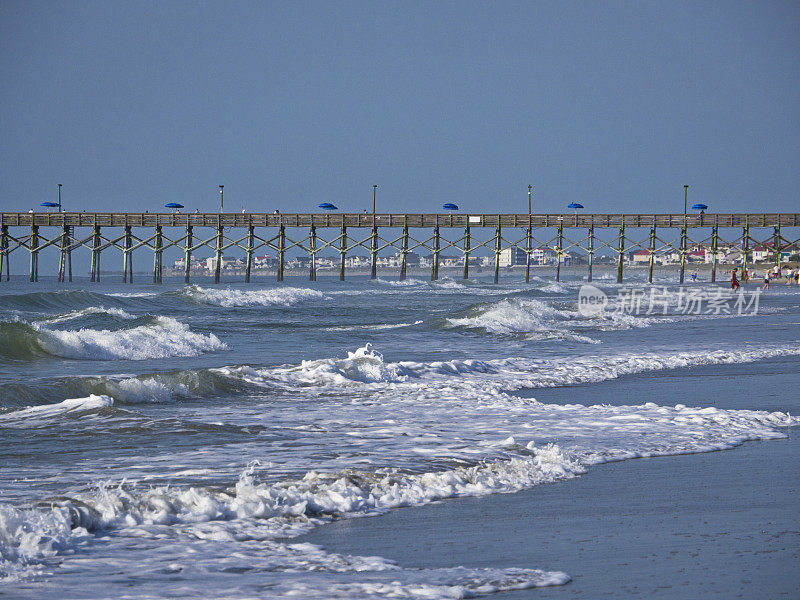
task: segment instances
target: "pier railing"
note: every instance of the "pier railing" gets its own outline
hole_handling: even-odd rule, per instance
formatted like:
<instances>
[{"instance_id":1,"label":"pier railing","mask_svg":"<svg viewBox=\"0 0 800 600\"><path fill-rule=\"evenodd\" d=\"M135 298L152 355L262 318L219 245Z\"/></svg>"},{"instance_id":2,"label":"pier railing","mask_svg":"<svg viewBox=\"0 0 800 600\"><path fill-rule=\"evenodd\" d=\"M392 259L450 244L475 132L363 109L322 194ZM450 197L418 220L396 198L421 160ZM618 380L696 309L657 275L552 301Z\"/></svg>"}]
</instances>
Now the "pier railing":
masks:
<instances>
[{"instance_id":1,"label":"pier railing","mask_svg":"<svg viewBox=\"0 0 800 600\"><path fill-rule=\"evenodd\" d=\"M462 254L464 279L469 277L470 255L481 250L494 254L494 279L497 283L502 264L520 264L520 256L526 267L526 281L530 281L530 266L551 256L556 268L556 280L560 279L562 263L575 258L586 262L590 282L596 253L616 253L617 281L622 282L626 253L634 252L648 264L651 283L656 257L674 253L680 264L680 282L684 280L686 262L701 254L710 258L713 282L721 256L738 256L736 262L746 269L753 251L779 265L782 253L799 251L800 245L795 229L800 227L800 213L620 214L445 214L423 213L134 213L0 212L0 275L9 278L10 256L16 250L28 250L30 260L29 281L37 281L39 253L51 247L59 252L58 281L72 280L72 252L82 248L90 250L90 281L99 281L101 251L111 248L122 252L123 281L133 281L133 254L139 247L153 250L153 282L162 282L164 250L178 247L184 254L185 281L189 283L192 253L205 247L214 251L215 281L219 283L224 251L237 247L246 254L245 282L249 282L256 250L272 250L277 254L276 279L283 281L287 252L292 251L308 254L310 280L316 280L318 253L332 250L340 255L340 278L344 280L347 253L358 248L369 252L371 277L376 278L379 252L394 248L399 258L399 278L406 278L408 256L427 249L431 258L431 279L438 279L441 253L451 249ZM439 234L441 228L461 229L458 239L448 239ZM741 228L741 235L725 240L719 233L732 228ZM594 229L613 229L611 240L597 238ZM643 240L632 237L630 230L649 229L649 236ZM336 235L326 240L317 232L333 229ZM487 228L492 235L485 239L472 232ZM58 228L48 239L39 228ZM171 228L180 228L178 237L166 236ZM366 235L348 233L353 229L367 229ZM411 230L430 230L422 235ZM213 230L200 236L205 227Z\"/></svg>"}]
</instances>

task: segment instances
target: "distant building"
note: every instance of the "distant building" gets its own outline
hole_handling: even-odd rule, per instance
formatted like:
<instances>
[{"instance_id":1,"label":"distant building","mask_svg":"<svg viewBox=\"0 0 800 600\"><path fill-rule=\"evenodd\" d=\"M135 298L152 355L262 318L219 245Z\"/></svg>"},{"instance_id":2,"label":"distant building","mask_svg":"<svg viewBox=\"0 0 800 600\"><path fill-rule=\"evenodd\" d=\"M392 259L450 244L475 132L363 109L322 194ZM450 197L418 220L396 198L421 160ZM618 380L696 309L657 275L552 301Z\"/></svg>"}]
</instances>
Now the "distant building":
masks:
<instances>
[{"instance_id":1,"label":"distant building","mask_svg":"<svg viewBox=\"0 0 800 600\"><path fill-rule=\"evenodd\" d=\"M515 246L513 246L501 250L499 260L500 267L506 267L520 265L525 265L527 261L527 256L525 251Z\"/></svg>"},{"instance_id":2,"label":"distant building","mask_svg":"<svg viewBox=\"0 0 800 600\"><path fill-rule=\"evenodd\" d=\"M532 263L538 265L555 264L557 260L557 254L555 250L547 246L540 246L532 251Z\"/></svg>"}]
</instances>

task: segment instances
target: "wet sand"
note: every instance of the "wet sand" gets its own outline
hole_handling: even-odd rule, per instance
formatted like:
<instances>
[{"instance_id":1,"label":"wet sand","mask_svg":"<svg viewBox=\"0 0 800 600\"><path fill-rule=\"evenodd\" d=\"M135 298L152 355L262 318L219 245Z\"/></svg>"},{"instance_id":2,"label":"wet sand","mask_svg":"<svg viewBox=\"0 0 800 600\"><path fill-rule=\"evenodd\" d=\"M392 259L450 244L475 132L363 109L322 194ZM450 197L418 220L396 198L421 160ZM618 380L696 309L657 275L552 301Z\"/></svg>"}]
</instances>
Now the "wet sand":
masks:
<instances>
[{"instance_id":1,"label":"wet sand","mask_svg":"<svg viewBox=\"0 0 800 600\"><path fill-rule=\"evenodd\" d=\"M600 598L800 598L800 431L794 429L788 439L747 443L733 450L691 455L631 460L594 467L581 478L537 487L520 493L448 500L423 507L397 510L378 517L344 520L319 528L301 540L323 545L329 551L347 554L381 555L405 567L525 567L565 571L574 579L564 586L509 592L492 596L510 600ZM598 396L616 398L615 404L631 404L645 392L648 400L661 404L713 405L728 408L758 408L800 412L797 390L797 358L710 369L700 368L677 373L655 373L597 385L534 391L533 395L542 402L598 403ZM696 391L695 402L684 396L688 388Z\"/></svg>"}]
</instances>

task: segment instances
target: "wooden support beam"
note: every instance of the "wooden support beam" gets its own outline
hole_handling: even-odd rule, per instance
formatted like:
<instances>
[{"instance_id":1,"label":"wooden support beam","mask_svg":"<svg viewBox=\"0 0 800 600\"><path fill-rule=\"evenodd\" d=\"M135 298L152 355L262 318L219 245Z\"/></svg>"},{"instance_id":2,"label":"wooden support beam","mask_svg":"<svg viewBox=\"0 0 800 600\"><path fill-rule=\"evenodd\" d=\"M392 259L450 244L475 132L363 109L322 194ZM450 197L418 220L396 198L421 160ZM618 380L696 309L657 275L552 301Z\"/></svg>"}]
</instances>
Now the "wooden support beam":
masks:
<instances>
[{"instance_id":1,"label":"wooden support beam","mask_svg":"<svg viewBox=\"0 0 800 600\"><path fill-rule=\"evenodd\" d=\"M90 282L100 282L100 262L101 228L99 225L95 224L93 228L91 266L91 271Z\"/></svg>"},{"instance_id":2,"label":"wooden support beam","mask_svg":"<svg viewBox=\"0 0 800 600\"><path fill-rule=\"evenodd\" d=\"M65 281L66 260L67 238L67 225L62 225L62 232L60 237L59 250L60 248L59 257L59 264L57 280L60 283Z\"/></svg>"},{"instance_id":3,"label":"wooden support beam","mask_svg":"<svg viewBox=\"0 0 800 600\"><path fill-rule=\"evenodd\" d=\"M191 225L187 225L186 230L186 236L184 250L184 259L185 263L184 268L184 275L185 285L190 283L191 260L193 240L193 228Z\"/></svg>"},{"instance_id":4,"label":"wooden support beam","mask_svg":"<svg viewBox=\"0 0 800 600\"><path fill-rule=\"evenodd\" d=\"M67 226L68 238L67 260L68 280L71 283L73 279L72 276L72 265L71 256L72 242L74 234L74 227L70 226Z\"/></svg>"},{"instance_id":5,"label":"wooden support beam","mask_svg":"<svg viewBox=\"0 0 800 600\"><path fill-rule=\"evenodd\" d=\"M712 283L716 282L716 276L718 256L718 242L719 238L718 233L718 226L715 224L712 231L712 262L711 281Z\"/></svg>"},{"instance_id":6,"label":"wooden support beam","mask_svg":"<svg viewBox=\"0 0 800 600\"><path fill-rule=\"evenodd\" d=\"M781 236L780 225L774 226L773 241L774 263L777 268L780 264L780 256L782 247L781 240Z\"/></svg>"},{"instance_id":7,"label":"wooden support beam","mask_svg":"<svg viewBox=\"0 0 800 600\"><path fill-rule=\"evenodd\" d=\"M431 280L433 281L438 280L439 274L439 264L440 242L440 232L438 222L434 229L432 260Z\"/></svg>"},{"instance_id":8,"label":"wooden support beam","mask_svg":"<svg viewBox=\"0 0 800 600\"><path fill-rule=\"evenodd\" d=\"M217 232L215 252L215 271L214 284L220 284L220 279L223 248L223 226L219 224Z\"/></svg>"},{"instance_id":9,"label":"wooden support beam","mask_svg":"<svg viewBox=\"0 0 800 600\"><path fill-rule=\"evenodd\" d=\"M648 282L652 284L653 282L653 277L655 258L655 249L656 245L657 233L656 227L655 225L651 227L650 235L649 252L649 267Z\"/></svg>"},{"instance_id":10,"label":"wooden support beam","mask_svg":"<svg viewBox=\"0 0 800 600\"><path fill-rule=\"evenodd\" d=\"M281 223L279 231L279 243L278 258L277 281L280 282L284 281L285 253L285 226Z\"/></svg>"},{"instance_id":11,"label":"wooden support beam","mask_svg":"<svg viewBox=\"0 0 800 600\"><path fill-rule=\"evenodd\" d=\"M495 254L494 277L494 283L499 284L500 261L501 247L502 238L501 233L501 227L498 225L496 229L495 242L495 246L494 250Z\"/></svg>"},{"instance_id":12,"label":"wooden support beam","mask_svg":"<svg viewBox=\"0 0 800 600\"><path fill-rule=\"evenodd\" d=\"M624 249L625 247L625 230L624 225L621 225L619 230L618 247L618 255L617 278L617 283L621 283L623 280Z\"/></svg>"},{"instance_id":13,"label":"wooden support beam","mask_svg":"<svg viewBox=\"0 0 800 600\"><path fill-rule=\"evenodd\" d=\"M345 281L346 258L347 244L347 229L344 223L341 227L340 240L340 281Z\"/></svg>"},{"instance_id":14,"label":"wooden support beam","mask_svg":"<svg viewBox=\"0 0 800 600\"><path fill-rule=\"evenodd\" d=\"M687 247L687 230L686 223L684 223L681 230L680 255L680 277L679 281L681 284L684 283L685 273L685 268L688 248Z\"/></svg>"},{"instance_id":15,"label":"wooden support beam","mask_svg":"<svg viewBox=\"0 0 800 600\"><path fill-rule=\"evenodd\" d=\"M529 214L528 225L526 232L526 275L525 279L526 283L530 283L530 275L532 256L532 219ZM591 281L591 274L589 279Z\"/></svg>"},{"instance_id":16,"label":"wooden support beam","mask_svg":"<svg viewBox=\"0 0 800 600\"><path fill-rule=\"evenodd\" d=\"M407 271L407 257L409 245L409 232L407 219L407 215L404 221L404 223L401 246L401 254L400 277L401 281L406 279Z\"/></svg>"},{"instance_id":17,"label":"wooden support beam","mask_svg":"<svg viewBox=\"0 0 800 600\"><path fill-rule=\"evenodd\" d=\"M588 250L588 272L587 281L592 283L593 271L594 242L595 241L594 226L590 225L589 229Z\"/></svg>"},{"instance_id":18,"label":"wooden support beam","mask_svg":"<svg viewBox=\"0 0 800 600\"><path fill-rule=\"evenodd\" d=\"M371 238L371 249L370 253L371 257L371 279L373 280L377 278L377 264L378 242L378 235L377 226L374 221L375 218L373 214L373 224Z\"/></svg>"},{"instance_id":19,"label":"wooden support beam","mask_svg":"<svg viewBox=\"0 0 800 600\"><path fill-rule=\"evenodd\" d=\"M748 267L749 241L749 224L747 224L743 227L742 244L742 272Z\"/></svg>"},{"instance_id":20,"label":"wooden support beam","mask_svg":"<svg viewBox=\"0 0 800 600\"><path fill-rule=\"evenodd\" d=\"M162 255L163 251L162 230L161 225L157 225L155 229L154 252L154 260L153 283L158 284L162 283Z\"/></svg>"},{"instance_id":21,"label":"wooden support beam","mask_svg":"<svg viewBox=\"0 0 800 600\"><path fill-rule=\"evenodd\" d=\"M313 224L310 229L310 270L309 277L310 281L316 281L316 245L317 247L316 229Z\"/></svg>"},{"instance_id":22,"label":"wooden support beam","mask_svg":"<svg viewBox=\"0 0 800 600\"><path fill-rule=\"evenodd\" d=\"M126 224L125 229L125 235L123 245L123 283L127 283L128 279L128 272L131 271L131 283L133 283L131 257L132 239L131 226Z\"/></svg>"},{"instance_id":23,"label":"wooden support beam","mask_svg":"<svg viewBox=\"0 0 800 600\"><path fill-rule=\"evenodd\" d=\"M32 225L31 228L30 251L30 267L29 278L30 282L38 281L38 233L39 227L36 225Z\"/></svg>"},{"instance_id":24,"label":"wooden support beam","mask_svg":"<svg viewBox=\"0 0 800 600\"><path fill-rule=\"evenodd\" d=\"M245 283L250 283L253 258L254 246L255 242L254 227L251 223L248 228L247 244L246 249L246 260Z\"/></svg>"},{"instance_id":25,"label":"wooden support beam","mask_svg":"<svg viewBox=\"0 0 800 600\"><path fill-rule=\"evenodd\" d=\"M556 281L560 281L560 273L562 260L563 242L563 224L560 223L558 227L557 240L557 256Z\"/></svg>"},{"instance_id":26,"label":"wooden support beam","mask_svg":"<svg viewBox=\"0 0 800 600\"><path fill-rule=\"evenodd\" d=\"M5 269L6 281L8 281L10 275L9 268L8 229L7 225L2 225L0 228L0 281L2 280L3 270L3 264L5 261Z\"/></svg>"},{"instance_id":27,"label":"wooden support beam","mask_svg":"<svg viewBox=\"0 0 800 600\"><path fill-rule=\"evenodd\" d=\"M468 219L465 226L464 249L464 258L463 279L468 281L469 277L469 263L471 243L471 235L469 221Z\"/></svg>"}]
</instances>

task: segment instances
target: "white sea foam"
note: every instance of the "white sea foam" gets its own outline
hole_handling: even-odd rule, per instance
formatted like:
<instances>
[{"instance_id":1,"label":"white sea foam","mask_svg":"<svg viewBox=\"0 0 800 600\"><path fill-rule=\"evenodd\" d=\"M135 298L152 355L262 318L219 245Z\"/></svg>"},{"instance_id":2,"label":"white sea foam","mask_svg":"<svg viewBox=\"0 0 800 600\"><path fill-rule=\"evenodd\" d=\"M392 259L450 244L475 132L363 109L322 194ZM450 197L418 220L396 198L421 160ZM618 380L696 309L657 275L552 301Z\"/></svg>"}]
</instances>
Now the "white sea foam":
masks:
<instances>
[{"instance_id":1,"label":"white sea foam","mask_svg":"<svg viewBox=\"0 0 800 600\"><path fill-rule=\"evenodd\" d=\"M251 383L300 389L307 386L317 386L333 392L337 387L367 385L371 394L383 388L372 384L404 384L426 389L436 385L449 387L463 385L468 388L483 386L481 391L562 386L598 382L643 372L705 365L742 363L782 356L800 355L800 345L754 347L740 350L703 350L667 353L638 353L574 357L569 360L555 359L512 358L483 361L473 359L425 362L404 361L388 362L368 344L342 359L321 359L304 361L300 364L259 369L248 367L227 367L216 370L221 374L246 380Z\"/></svg>"},{"instance_id":2,"label":"white sea foam","mask_svg":"<svg viewBox=\"0 0 800 600\"><path fill-rule=\"evenodd\" d=\"M266 540L296 535L331 517L378 514L397 507L422 505L443 498L515 491L529 486L571 477L584 471L582 466L563 454L556 446L531 450L526 457L492 462L440 472L418 474L335 473L308 472L302 479L271 483L256 483L253 466L248 467L230 491L217 491L208 489L163 487L144 489L125 484L103 484L94 492L56 503L47 509L19 509L0 503L0 550L4 561L29 563L72 547L91 531L112 529L183 524L192 526L193 535L200 537L209 535L203 523L258 519L255 527L238 527L234 538L240 541L250 538Z\"/></svg>"},{"instance_id":3,"label":"white sea foam","mask_svg":"<svg viewBox=\"0 0 800 600\"><path fill-rule=\"evenodd\" d=\"M205 288L195 285L183 288L182 293L199 302L225 307L276 306L291 306L298 303L318 299L324 299L325 295L317 290L306 288L281 287L253 290L244 290L229 288L218 289L214 288Z\"/></svg>"},{"instance_id":4,"label":"white sea foam","mask_svg":"<svg viewBox=\"0 0 800 600\"><path fill-rule=\"evenodd\" d=\"M224 349L228 347L212 333L204 334L192 332L188 326L170 317L157 316L152 324L143 325L129 329L111 330L82 329L76 330L54 330L34 325L39 335L38 343L48 353L67 358L101 360L125 359L138 360L179 356L196 356L204 352Z\"/></svg>"}]
</instances>

